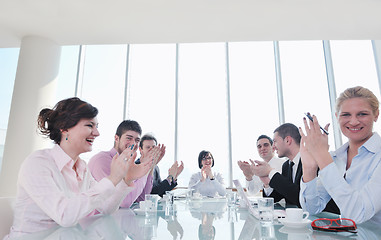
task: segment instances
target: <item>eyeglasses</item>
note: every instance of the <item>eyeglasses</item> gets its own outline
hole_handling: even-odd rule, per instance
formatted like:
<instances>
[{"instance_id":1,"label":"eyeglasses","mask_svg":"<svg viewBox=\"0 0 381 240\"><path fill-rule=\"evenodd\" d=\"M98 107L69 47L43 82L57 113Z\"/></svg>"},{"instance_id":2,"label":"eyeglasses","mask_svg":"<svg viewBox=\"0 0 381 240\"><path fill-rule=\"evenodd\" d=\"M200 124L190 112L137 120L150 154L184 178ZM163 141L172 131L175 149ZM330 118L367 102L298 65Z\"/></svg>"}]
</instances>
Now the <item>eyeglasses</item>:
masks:
<instances>
[{"instance_id":1,"label":"eyeglasses","mask_svg":"<svg viewBox=\"0 0 381 240\"><path fill-rule=\"evenodd\" d=\"M324 218L320 218L315 220L311 223L312 228L315 230L325 231L332 232L344 232L357 233L356 229L357 229L355 222L353 220L345 218L330 219Z\"/></svg>"},{"instance_id":2,"label":"eyeglasses","mask_svg":"<svg viewBox=\"0 0 381 240\"><path fill-rule=\"evenodd\" d=\"M202 158L202 160L209 160L213 159L209 156L207 157Z\"/></svg>"}]
</instances>

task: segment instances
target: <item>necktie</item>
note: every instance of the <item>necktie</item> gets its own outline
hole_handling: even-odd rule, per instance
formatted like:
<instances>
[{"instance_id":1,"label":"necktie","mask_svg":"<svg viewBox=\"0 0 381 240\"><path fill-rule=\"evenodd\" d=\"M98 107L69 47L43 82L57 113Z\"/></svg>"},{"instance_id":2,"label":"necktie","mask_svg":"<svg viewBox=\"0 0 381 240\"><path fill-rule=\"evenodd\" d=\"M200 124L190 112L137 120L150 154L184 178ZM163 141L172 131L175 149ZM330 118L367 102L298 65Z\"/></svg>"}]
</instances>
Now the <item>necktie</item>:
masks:
<instances>
[{"instance_id":1,"label":"necktie","mask_svg":"<svg viewBox=\"0 0 381 240\"><path fill-rule=\"evenodd\" d=\"M293 182L293 170L294 162L290 161L289 165L289 169L288 174L289 181Z\"/></svg>"}]
</instances>

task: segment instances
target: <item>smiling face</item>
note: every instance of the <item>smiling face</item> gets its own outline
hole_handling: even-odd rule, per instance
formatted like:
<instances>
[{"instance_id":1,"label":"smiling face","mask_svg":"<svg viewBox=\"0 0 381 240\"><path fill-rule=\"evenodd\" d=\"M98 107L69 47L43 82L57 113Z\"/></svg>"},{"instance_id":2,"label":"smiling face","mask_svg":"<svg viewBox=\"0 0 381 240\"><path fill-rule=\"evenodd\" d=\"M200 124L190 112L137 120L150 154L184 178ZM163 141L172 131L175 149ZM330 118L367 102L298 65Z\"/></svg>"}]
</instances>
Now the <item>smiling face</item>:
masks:
<instances>
[{"instance_id":1,"label":"smiling face","mask_svg":"<svg viewBox=\"0 0 381 240\"><path fill-rule=\"evenodd\" d=\"M210 153L208 153L200 160L202 160L201 163L204 168L204 166L208 166L212 167L213 165L213 159Z\"/></svg>"},{"instance_id":2,"label":"smiling face","mask_svg":"<svg viewBox=\"0 0 381 240\"><path fill-rule=\"evenodd\" d=\"M367 141L372 135L373 123L377 121L379 113L378 112L373 112L369 102L364 98L355 97L357 98L351 98L343 101L337 114L336 114L342 133L348 138L350 142L361 145Z\"/></svg>"},{"instance_id":3,"label":"smiling face","mask_svg":"<svg viewBox=\"0 0 381 240\"><path fill-rule=\"evenodd\" d=\"M267 138L262 138L257 141L257 149L258 153L262 159L266 160L264 161L270 161L273 156L274 151L273 147L270 142Z\"/></svg>"},{"instance_id":4,"label":"smiling face","mask_svg":"<svg viewBox=\"0 0 381 240\"><path fill-rule=\"evenodd\" d=\"M63 136L61 142L66 141L70 143L70 147L73 154L78 156L79 154L91 151L93 143L95 138L99 136L98 125L98 121L96 117L91 119L82 119L73 127L67 130L62 132ZM67 140L66 139L67 136Z\"/></svg>"},{"instance_id":5,"label":"smiling face","mask_svg":"<svg viewBox=\"0 0 381 240\"><path fill-rule=\"evenodd\" d=\"M286 143L287 140L286 139L287 137L284 139L280 136L278 132L275 132L274 134L273 141L274 149L277 151L278 157L282 158L283 157L288 157L290 152L287 144Z\"/></svg>"},{"instance_id":6,"label":"smiling face","mask_svg":"<svg viewBox=\"0 0 381 240\"><path fill-rule=\"evenodd\" d=\"M114 147L118 152L120 154L128 147L132 146L133 145L139 145L140 139L140 134L137 132L130 130L128 130L119 137L118 135L115 135L115 142Z\"/></svg>"}]
</instances>

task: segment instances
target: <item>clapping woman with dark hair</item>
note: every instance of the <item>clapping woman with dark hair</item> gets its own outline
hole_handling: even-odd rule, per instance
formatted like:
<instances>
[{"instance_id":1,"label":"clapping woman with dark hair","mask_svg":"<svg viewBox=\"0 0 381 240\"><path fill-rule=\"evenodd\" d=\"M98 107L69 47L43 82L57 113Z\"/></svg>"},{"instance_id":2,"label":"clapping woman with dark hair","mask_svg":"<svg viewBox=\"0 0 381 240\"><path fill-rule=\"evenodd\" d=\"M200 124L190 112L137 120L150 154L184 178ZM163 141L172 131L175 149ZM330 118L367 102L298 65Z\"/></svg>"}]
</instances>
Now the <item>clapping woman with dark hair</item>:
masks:
<instances>
[{"instance_id":1,"label":"clapping woman with dark hair","mask_svg":"<svg viewBox=\"0 0 381 240\"><path fill-rule=\"evenodd\" d=\"M88 103L76 98L70 98L58 102L53 109L46 108L41 111L38 117L38 127L41 133L55 142L54 146L49 149L38 150L25 159L19 171L17 198L16 196L14 221L10 233L5 239L21 236L28 233L36 232L59 226L66 227L74 226L81 220L96 213L110 214L117 210L121 202L133 188L133 181L147 173L150 169L151 163L136 165L134 161L136 157L136 149L128 149L114 157L112 161L110 175L98 182L94 180L85 162L78 156L82 153L91 151L94 140L99 136L97 115L99 111ZM155 148L150 154L151 159L159 153Z\"/></svg>"},{"instance_id":2,"label":"clapping woman with dark hair","mask_svg":"<svg viewBox=\"0 0 381 240\"><path fill-rule=\"evenodd\" d=\"M199 169L200 167L201 171L192 175L189 184L189 188L193 189L200 193L201 195L209 197L220 196L225 196L226 192L222 175L218 173L212 171L211 169L214 165L214 159L211 153L204 150L200 152L198 159Z\"/></svg>"}]
</instances>

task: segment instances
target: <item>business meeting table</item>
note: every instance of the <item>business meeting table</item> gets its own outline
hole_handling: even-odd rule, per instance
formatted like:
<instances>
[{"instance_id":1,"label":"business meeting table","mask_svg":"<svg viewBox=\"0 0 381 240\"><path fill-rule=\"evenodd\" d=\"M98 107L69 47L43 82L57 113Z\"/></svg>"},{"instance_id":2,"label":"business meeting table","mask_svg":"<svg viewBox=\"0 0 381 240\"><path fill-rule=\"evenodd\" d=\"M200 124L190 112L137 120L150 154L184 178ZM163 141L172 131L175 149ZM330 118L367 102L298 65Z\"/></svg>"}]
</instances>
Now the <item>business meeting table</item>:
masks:
<instances>
[{"instance_id":1,"label":"business meeting table","mask_svg":"<svg viewBox=\"0 0 381 240\"><path fill-rule=\"evenodd\" d=\"M286 239L290 240L313 239L331 240L336 239L361 239L365 240L381 239L381 226L373 225L369 223L359 224L357 227L357 234L347 233L334 233L312 230L311 225L297 228L292 228L286 227L277 220L272 224L263 224L259 220L249 213L248 209L244 207L228 207L227 202L225 198L211 198L185 199L175 199L172 208L166 207L165 201L159 201L157 213L152 216L146 216L144 211L141 211L138 204L129 209L119 209L115 214L104 216L100 215L91 217L74 227L68 228L56 228L45 231L24 236L19 239L111 239L115 240L124 239L180 239L189 240L202 239L243 240L258 239L265 240ZM329 213L322 213L316 216L310 216L309 219L313 220L320 217L335 218L339 216Z\"/></svg>"}]
</instances>

